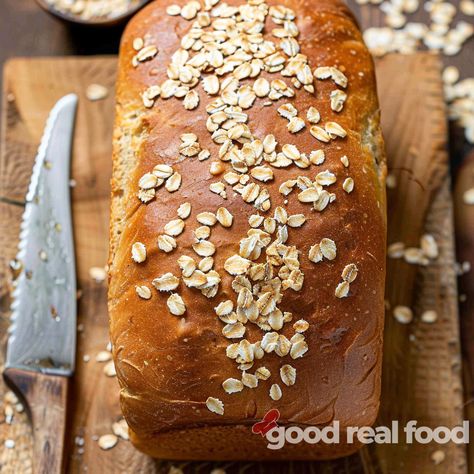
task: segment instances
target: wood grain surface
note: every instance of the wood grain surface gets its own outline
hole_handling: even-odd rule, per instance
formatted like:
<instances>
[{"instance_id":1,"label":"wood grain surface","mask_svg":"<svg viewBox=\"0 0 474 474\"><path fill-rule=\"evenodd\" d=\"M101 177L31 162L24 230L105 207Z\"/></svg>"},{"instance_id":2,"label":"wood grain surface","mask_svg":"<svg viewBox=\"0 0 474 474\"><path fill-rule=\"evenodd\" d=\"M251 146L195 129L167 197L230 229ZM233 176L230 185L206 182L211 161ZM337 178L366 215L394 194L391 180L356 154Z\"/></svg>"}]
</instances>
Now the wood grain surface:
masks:
<instances>
[{"instance_id":1,"label":"wood grain surface","mask_svg":"<svg viewBox=\"0 0 474 474\"><path fill-rule=\"evenodd\" d=\"M383 127L389 162L389 172L397 178L397 188L388 190L388 243L404 242L407 247L418 246L420 235L426 232L433 234L440 245L440 257L426 268L409 265L401 259L389 259L386 297L392 309L395 305L406 305L414 309L415 319L411 325L399 325L388 311L386 321L382 394L382 406L379 423L385 425L395 418L402 425L413 418L421 425L433 426L433 422L445 426L456 424L463 416L463 398L461 382L457 304L452 206L449 187L446 141L447 125L439 77L439 64L434 56L423 55L415 57L392 56L383 61L384 68L378 75ZM438 467L425 465L436 446L408 445L401 444L396 447L380 445L376 450L390 473L444 472L447 468L450 474L465 472L464 447L449 446L442 448L446 455L446 461ZM424 310L436 310L441 318L433 326L422 322L419 317ZM397 79L392 81L382 79L386 75Z\"/></svg>"},{"instance_id":2,"label":"wood grain surface","mask_svg":"<svg viewBox=\"0 0 474 474\"><path fill-rule=\"evenodd\" d=\"M474 279L471 271L463 274L459 280L460 302L461 336L462 347L465 400L465 419L474 420L474 346L471 341L474 333ZM456 178L454 190L455 216L456 244L458 262L474 262L474 206L466 204L464 200L464 193L474 187L474 150L465 160L460 168ZM469 459L474 459L474 442L468 445ZM471 439L474 439L474 423L471 423L470 430ZM474 464L472 461L469 465L469 473L474 474Z\"/></svg>"},{"instance_id":3,"label":"wood grain surface","mask_svg":"<svg viewBox=\"0 0 474 474\"><path fill-rule=\"evenodd\" d=\"M79 93L80 101L73 159L73 206L78 265L78 281L81 292L78 321L82 329L78 334L77 370L73 390L74 400L70 411L71 425L67 438L69 461L68 471L72 473L167 473L171 464L152 460L135 451L127 441L122 440L110 451L101 451L96 437L112 432L112 423L120 418L117 382L103 374L104 364L94 360L97 353L107 346L106 284L93 281L89 275L89 268L106 263L111 140L113 115L113 88L116 62L114 58L60 58L56 59L18 59L8 64L4 75L3 134L0 168L0 330L3 334L8 324L9 291L12 282L8 262L15 255L22 204L34 157L47 114L57 99L69 92ZM417 419L419 424L455 426L462 421L462 394L452 219L446 148L446 118L442 96L439 59L429 53L411 56L390 55L377 63L383 127L387 145L390 172L397 176L398 186L389 192L389 242L402 241L409 246L417 246L420 234L427 231L435 235L440 244L440 257L428 267L417 267L398 260L389 260L388 305L408 304L415 310L415 322L402 327L387 310L383 383L383 398L379 424ZM223 467L229 472L287 472L391 474L466 473L465 447L399 444L368 447L352 457L334 462L267 465L244 463L225 465L174 463L190 472L209 473L213 467ZM12 425L0 424L0 472L5 473L31 472L31 432L24 415L16 414ZM89 83L99 83L111 88L108 99L92 103L85 98L84 92ZM419 315L425 309L437 309L439 321L431 325L420 322ZM447 457L440 465L435 465L430 456L440 448ZM3 441L8 438L17 440L15 449L3 449ZM78 436L84 439L83 454L74 441Z\"/></svg>"}]
</instances>

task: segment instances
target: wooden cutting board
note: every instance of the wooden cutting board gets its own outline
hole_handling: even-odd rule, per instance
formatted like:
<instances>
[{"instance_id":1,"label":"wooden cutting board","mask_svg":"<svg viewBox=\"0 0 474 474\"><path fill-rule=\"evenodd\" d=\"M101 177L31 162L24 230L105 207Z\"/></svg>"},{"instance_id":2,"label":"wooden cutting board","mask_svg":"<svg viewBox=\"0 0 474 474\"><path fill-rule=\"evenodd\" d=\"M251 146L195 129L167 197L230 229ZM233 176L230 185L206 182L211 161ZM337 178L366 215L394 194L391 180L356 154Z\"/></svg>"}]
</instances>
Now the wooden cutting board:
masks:
<instances>
[{"instance_id":1,"label":"wooden cutting board","mask_svg":"<svg viewBox=\"0 0 474 474\"><path fill-rule=\"evenodd\" d=\"M105 349L108 341L105 282L95 282L90 275L90 267L104 267L107 257L109 189L113 116L113 95L116 61L113 57L14 59L5 68L2 116L3 136L0 165L0 330L3 335L8 325L11 283L9 262L15 255L24 197L33 161L47 115L56 100L68 92L76 92L80 97L73 161L73 207L80 293L77 370L70 413L71 425L68 431L69 473L147 473L168 472L171 464L152 460L134 450L129 442L122 440L110 451L100 451L96 438L111 431L111 424L120 418L117 381L103 374L104 363L95 362L96 353ZM416 247L423 231L433 233L440 245L440 257L428 267L417 267L398 260L388 261L387 305L407 304L415 310L415 321L409 325L399 325L387 310L382 404L379 425L397 419L401 425L412 418L427 426L457 426L463 418L463 390L461 385L456 282L454 265L452 215L446 148L446 119L440 76L440 62L435 55L421 53L413 56L387 56L377 62L378 83L390 171L397 179L397 187L388 191L389 243L400 241ZM214 467L223 467L229 472L293 472L417 474L440 473L460 474L466 472L465 446L408 445L374 445L349 458L333 462L260 465L248 463L212 464L171 463L188 471L207 473ZM13 424L0 423L0 471L5 474L31 471L31 431L24 414L15 414ZM85 90L91 82L107 86L111 92L106 99L92 103L85 96ZM421 323L419 316L426 309L436 309L440 317L435 324ZM441 464L435 465L431 457L438 448L447 456ZM4 449L4 439L15 439L15 449ZM84 439L84 447L76 445L76 437Z\"/></svg>"}]
</instances>

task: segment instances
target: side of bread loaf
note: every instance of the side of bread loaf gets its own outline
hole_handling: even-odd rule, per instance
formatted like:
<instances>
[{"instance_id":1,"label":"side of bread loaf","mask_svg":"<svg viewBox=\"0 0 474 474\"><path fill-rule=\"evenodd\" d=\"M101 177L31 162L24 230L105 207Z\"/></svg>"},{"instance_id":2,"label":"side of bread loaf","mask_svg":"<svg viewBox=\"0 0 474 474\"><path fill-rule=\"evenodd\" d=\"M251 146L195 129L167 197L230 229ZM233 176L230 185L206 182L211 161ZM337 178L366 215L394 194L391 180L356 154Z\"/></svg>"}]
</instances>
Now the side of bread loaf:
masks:
<instances>
[{"instance_id":1,"label":"side of bread loaf","mask_svg":"<svg viewBox=\"0 0 474 474\"><path fill-rule=\"evenodd\" d=\"M386 219L384 181L386 172L373 64L353 17L340 0L208 0L196 2L156 0L138 14L128 26L122 40L117 87L117 110L113 160L109 306L111 335L122 406L135 445L152 456L173 459L310 459L338 457L354 450L354 445L288 445L277 451L268 450L264 439L250 430L273 407L279 410L281 425L323 426L339 420L341 428L373 424L379 405L384 296Z\"/></svg>"}]
</instances>

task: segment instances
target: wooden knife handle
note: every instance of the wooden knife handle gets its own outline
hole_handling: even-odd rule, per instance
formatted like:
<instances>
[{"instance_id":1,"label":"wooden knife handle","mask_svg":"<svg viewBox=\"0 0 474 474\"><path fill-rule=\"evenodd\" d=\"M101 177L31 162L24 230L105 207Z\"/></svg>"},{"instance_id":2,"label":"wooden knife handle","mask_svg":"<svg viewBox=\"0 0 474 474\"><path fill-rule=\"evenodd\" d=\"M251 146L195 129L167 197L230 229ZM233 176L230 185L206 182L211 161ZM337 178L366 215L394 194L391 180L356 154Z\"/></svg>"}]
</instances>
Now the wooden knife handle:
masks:
<instances>
[{"instance_id":1,"label":"wooden knife handle","mask_svg":"<svg viewBox=\"0 0 474 474\"><path fill-rule=\"evenodd\" d=\"M5 381L24 401L32 423L34 439L33 454L33 474L59 474L64 472L64 449L66 422L67 395L69 382L69 378L64 376L48 375L36 372L13 368L9 368L4 371Z\"/></svg>"}]
</instances>

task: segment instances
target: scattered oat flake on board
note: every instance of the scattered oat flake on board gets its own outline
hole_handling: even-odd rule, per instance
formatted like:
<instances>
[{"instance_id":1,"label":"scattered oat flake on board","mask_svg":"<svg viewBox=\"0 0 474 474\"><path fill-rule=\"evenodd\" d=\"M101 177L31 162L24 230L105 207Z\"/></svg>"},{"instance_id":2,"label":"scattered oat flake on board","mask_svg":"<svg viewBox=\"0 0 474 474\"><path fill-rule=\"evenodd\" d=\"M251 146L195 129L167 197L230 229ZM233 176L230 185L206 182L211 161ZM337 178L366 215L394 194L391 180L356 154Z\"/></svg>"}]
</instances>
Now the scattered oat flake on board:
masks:
<instances>
[{"instance_id":1,"label":"scattered oat flake on board","mask_svg":"<svg viewBox=\"0 0 474 474\"><path fill-rule=\"evenodd\" d=\"M431 259L436 259L439 255L439 251L437 243L433 235L429 234L423 234L420 240L420 246L425 256Z\"/></svg>"},{"instance_id":2,"label":"scattered oat flake on board","mask_svg":"<svg viewBox=\"0 0 474 474\"><path fill-rule=\"evenodd\" d=\"M104 282L107 276L107 273L105 267L91 267L89 270L89 275L92 279L98 283Z\"/></svg>"},{"instance_id":3,"label":"scattered oat flake on board","mask_svg":"<svg viewBox=\"0 0 474 474\"><path fill-rule=\"evenodd\" d=\"M446 459L446 455L444 451L442 450L435 450L431 455L431 459L435 465L438 465L442 463Z\"/></svg>"},{"instance_id":4,"label":"scattered oat flake on board","mask_svg":"<svg viewBox=\"0 0 474 474\"><path fill-rule=\"evenodd\" d=\"M459 70L457 67L453 66L447 66L443 71L442 76L443 82L446 84L451 85L455 83L459 80L460 75Z\"/></svg>"},{"instance_id":5,"label":"scattered oat flake on board","mask_svg":"<svg viewBox=\"0 0 474 474\"><path fill-rule=\"evenodd\" d=\"M404 258L407 263L423 265L428 263L430 261L425 256L422 250L422 249L415 247L410 247L405 249L404 254Z\"/></svg>"},{"instance_id":6,"label":"scattered oat flake on board","mask_svg":"<svg viewBox=\"0 0 474 474\"><path fill-rule=\"evenodd\" d=\"M393 315L394 317L399 323L404 324L408 324L412 322L413 318L413 313L411 309L409 307L401 305L397 305L393 310Z\"/></svg>"},{"instance_id":7,"label":"scattered oat flake on board","mask_svg":"<svg viewBox=\"0 0 474 474\"><path fill-rule=\"evenodd\" d=\"M125 419L122 418L122 419L112 424L112 430L114 434L114 435L125 440L129 440L129 430L128 425Z\"/></svg>"},{"instance_id":8,"label":"scattered oat flake on board","mask_svg":"<svg viewBox=\"0 0 474 474\"><path fill-rule=\"evenodd\" d=\"M389 189L395 189L397 185L397 178L396 176L392 174L388 174L386 178L386 187Z\"/></svg>"},{"instance_id":9,"label":"scattered oat flake on board","mask_svg":"<svg viewBox=\"0 0 474 474\"><path fill-rule=\"evenodd\" d=\"M98 84L91 84L87 87L86 91L86 95L89 101L98 101L104 99L108 96L108 88L102 85Z\"/></svg>"},{"instance_id":10,"label":"scattered oat flake on board","mask_svg":"<svg viewBox=\"0 0 474 474\"><path fill-rule=\"evenodd\" d=\"M116 376L116 372L115 365L113 361L110 361L104 366L103 371L106 376L110 377L114 377Z\"/></svg>"},{"instance_id":11,"label":"scattered oat flake on board","mask_svg":"<svg viewBox=\"0 0 474 474\"><path fill-rule=\"evenodd\" d=\"M5 405L4 411L5 419L5 423L9 424L10 425L12 424L15 412L14 411L13 407L10 405Z\"/></svg>"},{"instance_id":12,"label":"scattered oat flake on board","mask_svg":"<svg viewBox=\"0 0 474 474\"><path fill-rule=\"evenodd\" d=\"M431 324L436 322L438 318L438 315L436 311L434 310L427 310L422 313L421 318L422 322L426 323Z\"/></svg>"},{"instance_id":13,"label":"scattered oat flake on board","mask_svg":"<svg viewBox=\"0 0 474 474\"><path fill-rule=\"evenodd\" d=\"M4 442L4 444L5 448L9 449L13 449L15 446L15 441L12 439L6 439Z\"/></svg>"},{"instance_id":14,"label":"scattered oat flake on board","mask_svg":"<svg viewBox=\"0 0 474 474\"><path fill-rule=\"evenodd\" d=\"M474 1L472 0L461 0L460 5L460 11L465 15L470 16L474 16Z\"/></svg>"},{"instance_id":15,"label":"scattered oat flake on board","mask_svg":"<svg viewBox=\"0 0 474 474\"><path fill-rule=\"evenodd\" d=\"M99 447L103 450L108 450L112 448L116 445L118 441L118 437L116 435L112 434L101 435L98 441L98 443Z\"/></svg>"},{"instance_id":16,"label":"scattered oat flake on board","mask_svg":"<svg viewBox=\"0 0 474 474\"><path fill-rule=\"evenodd\" d=\"M111 352L107 351L100 351L96 356L95 358L96 362L107 362L111 360L112 359L112 355Z\"/></svg>"},{"instance_id":17,"label":"scattered oat flake on board","mask_svg":"<svg viewBox=\"0 0 474 474\"><path fill-rule=\"evenodd\" d=\"M402 242L394 242L388 246L387 253L389 258L401 258L404 256L405 248L405 244Z\"/></svg>"},{"instance_id":18,"label":"scattered oat flake on board","mask_svg":"<svg viewBox=\"0 0 474 474\"><path fill-rule=\"evenodd\" d=\"M463 200L465 204L470 205L474 205L474 188L469 188L471 189L466 190L463 195Z\"/></svg>"},{"instance_id":19,"label":"scattered oat flake on board","mask_svg":"<svg viewBox=\"0 0 474 474\"><path fill-rule=\"evenodd\" d=\"M171 465L169 469L167 474L184 474L184 472L181 468Z\"/></svg>"},{"instance_id":20,"label":"scattered oat flake on board","mask_svg":"<svg viewBox=\"0 0 474 474\"><path fill-rule=\"evenodd\" d=\"M7 391L4 397L4 402L6 403L15 404L19 401L17 396L11 391Z\"/></svg>"}]
</instances>

